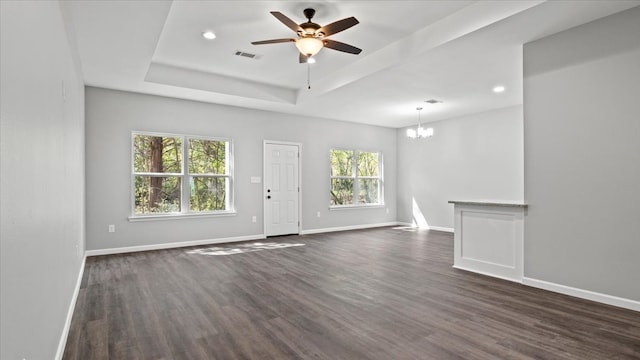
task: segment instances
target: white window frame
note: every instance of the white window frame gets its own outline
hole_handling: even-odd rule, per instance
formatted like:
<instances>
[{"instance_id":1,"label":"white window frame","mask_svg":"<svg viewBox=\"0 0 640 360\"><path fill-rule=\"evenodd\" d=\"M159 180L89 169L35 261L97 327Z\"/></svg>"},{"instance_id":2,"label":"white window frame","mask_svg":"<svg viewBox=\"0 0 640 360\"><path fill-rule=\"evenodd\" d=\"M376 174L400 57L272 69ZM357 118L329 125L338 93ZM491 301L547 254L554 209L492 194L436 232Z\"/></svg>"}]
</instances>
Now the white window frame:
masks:
<instances>
[{"instance_id":1,"label":"white window frame","mask_svg":"<svg viewBox=\"0 0 640 360\"><path fill-rule=\"evenodd\" d=\"M234 167L233 144L232 139L228 138L193 135L139 131L132 131L130 148L131 156L131 170L130 193L131 214L128 221L137 221L170 219L200 217L223 216L232 216L236 214L234 198ZM172 137L182 139L182 160L180 173L158 173L136 172L134 168L135 162L135 142L134 140L136 136ZM135 176L146 176L179 177L181 186L181 193L180 212L167 213L135 214ZM226 142L225 151L225 162L227 174L193 174L189 172L189 140L195 140L222 141ZM201 177L220 177L230 179L226 183L226 189L225 210L205 211L201 211L195 212L190 210L190 191L191 193L190 181L192 176Z\"/></svg>"},{"instance_id":2,"label":"white window frame","mask_svg":"<svg viewBox=\"0 0 640 360\"><path fill-rule=\"evenodd\" d=\"M348 209L357 208L369 208L384 207L385 203L384 200L383 155L381 151L373 151L345 148L334 147L329 149L329 171L330 175L329 184L329 191L331 191L333 179L349 179L353 180L353 194L351 204L341 205L329 205L330 210ZM353 151L354 157L352 164L352 176L331 176L331 152L335 150L344 151ZM359 179L377 179L379 184L378 189L378 203L364 204L358 203L359 187ZM378 176L358 176L358 154L362 152L378 154Z\"/></svg>"}]
</instances>

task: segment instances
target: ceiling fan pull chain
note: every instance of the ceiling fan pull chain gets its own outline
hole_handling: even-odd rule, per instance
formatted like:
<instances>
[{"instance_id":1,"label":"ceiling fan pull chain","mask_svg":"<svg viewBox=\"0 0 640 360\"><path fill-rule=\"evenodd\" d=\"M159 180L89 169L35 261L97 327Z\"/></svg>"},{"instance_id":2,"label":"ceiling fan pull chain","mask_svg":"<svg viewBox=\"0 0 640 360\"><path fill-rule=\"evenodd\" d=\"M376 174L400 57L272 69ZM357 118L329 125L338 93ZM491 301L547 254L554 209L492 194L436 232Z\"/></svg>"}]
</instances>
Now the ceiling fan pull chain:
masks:
<instances>
[{"instance_id":1,"label":"ceiling fan pull chain","mask_svg":"<svg viewBox=\"0 0 640 360\"><path fill-rule=\"evenodd\" d=\"M310 84L310 64L307 60L307 81L309 91L311 89Z\"/></svg>"}]
</instances>

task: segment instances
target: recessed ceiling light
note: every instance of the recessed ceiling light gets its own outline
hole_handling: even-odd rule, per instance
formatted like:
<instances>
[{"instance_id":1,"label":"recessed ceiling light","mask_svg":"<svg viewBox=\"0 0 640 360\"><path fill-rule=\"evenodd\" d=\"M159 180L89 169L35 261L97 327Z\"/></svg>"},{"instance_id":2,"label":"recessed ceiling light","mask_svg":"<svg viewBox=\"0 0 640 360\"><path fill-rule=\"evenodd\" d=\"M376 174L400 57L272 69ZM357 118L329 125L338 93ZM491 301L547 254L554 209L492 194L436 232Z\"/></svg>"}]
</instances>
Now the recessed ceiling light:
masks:
<instances>
[{"instance_id":1,"label":"recessed ceiling light","mask_svg":"<svg viewBox=\"0 0 640 360\"><path fill-rule=\"evenodd\" d=\"M493 92L498 93L504 92L505 91L505 87L500 85L499 86L495 86L493 89Z\"/></svg>"},{"instance_id":2,"label":"recessed ceiling light","mask_svg":"<svg viewBox=\"0 0 640 360\"><path fill-rule=\"evenodd\" d=\"M216 35L211 31L205 31L207 32L203 32L202 35L205 39L211 40L216 38Z\"/></svg>"}]
</instances>

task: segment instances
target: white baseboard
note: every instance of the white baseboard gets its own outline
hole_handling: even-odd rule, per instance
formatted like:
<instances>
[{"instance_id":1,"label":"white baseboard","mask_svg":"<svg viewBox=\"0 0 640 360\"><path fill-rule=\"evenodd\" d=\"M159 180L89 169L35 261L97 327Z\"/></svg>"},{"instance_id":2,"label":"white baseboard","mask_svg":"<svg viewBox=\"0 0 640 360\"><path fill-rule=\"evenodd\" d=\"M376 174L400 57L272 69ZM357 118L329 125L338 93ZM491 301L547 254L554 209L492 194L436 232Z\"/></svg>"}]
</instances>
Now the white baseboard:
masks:
<instances>
[{"instance_id":1,"label":"white baseboard","mask_svg":"<svg viewBox=\"0 0 640 360\"><path fill-rule=\"evenodd\" d=\"M68 311L66 320L63 329L59 343L55 358L57 360L62 360L68 336L73 315L83 277L84 269L85 268L86 256L84 256L81 264L79 273L77 279L75 288L71 300Z\"/></svg>"},{"instance_id":2,"label":"white baseboard","mask_svg":"<svg viewBox=\"0 0 640 360\"><path fill-rule=\"evenodd\" d=\"M585 299L619 307L636 311L640 311L640 301L633 300L609 295L590 291L549 282L525 277L522 282L523 284L534 287L550 291Z\"/></svg>"},{"instance_id":3,"label":"white baseboard","mask_svg":"<svg viewBox=\"0 0 640 360\"><path fill-rule=\"evenodd\" d=\"M143 251L167 249L173 248L206 245L235 242L256 240L265 239L267 235L261 234L251 235L235 237L191 241L170 243L146 245L105 249L87 250L85 253L86 257L95 256L117 254ZM303 235L332 232L364 229L391 226L413 226L409 223L393 222L386 222L384 223L379 223L347 226L317 229L303 230L299 234ZM431 230L453 232L453 229L441 227L430 227Z\"/></svg>"},{"instance_id":4,"label":"white baseboard","mask_svg":"<svg viewBox=\"0 0 640 360\"><path fill-rule=\"evenodd\" d=\"M454 229L452 228L445 227L433 226L429 226L430 230L440 231L445 232L454 233Z\"/></svg>"},{"instance_id":5,"label":"white baseboard","mask_svg":"<svg viewBox=\"0 0 640 360\"><path fill-rule=\"evenodd\" d=\"M117 254L135 252L166 249L184 247L225 243L247 241L264 239L267 237L263 234L256 234L256 235L211 239L159 244L146 245L126 247L91 250L87 250L85 253L86 256L93 256Z\"/></svg>"},{"instance_id":6,"label":"white baseboard","mask_svg":"<svg viewBox=\"0 0 640 360\"><path fill-rule=\"evenodd\" d=\"M453 265L452 267L456 269L462 270L479 274L500 279L518 283L522 283L522 281L516 278L513 278L505 276L495 274L488 272L470 268L458 265Z\"/></svg>"},{"instance_id":7,"label":"white baseboard","mask_svg":"<svg viewBox=\"0 0 640 360\"><path fill-rule=\"evenodd\" d=\"M453 228L434 226L430 226L429 225L428 230L432 230L446 232L454 233L454 229ZM416 227L416 225L412 223L401 222L397 222L396 224L397 226L412 227Z\"/></svg>"},{"instance_id":8,"label":"white baseboard","mask_svg":"<svg viewBox=\"0 0 640 360\"><path fill-rule=\"evenodd\" d=\"M396 226L400 223L396 222L389 222L385 223L380 223L359 225L345 226L341 227L325 228L318 229L302 230L299 235L307 235L312 234L332 232L354 230L358 230L362 229L382 227L391 226Z\"/></svg>"}]
</instances>

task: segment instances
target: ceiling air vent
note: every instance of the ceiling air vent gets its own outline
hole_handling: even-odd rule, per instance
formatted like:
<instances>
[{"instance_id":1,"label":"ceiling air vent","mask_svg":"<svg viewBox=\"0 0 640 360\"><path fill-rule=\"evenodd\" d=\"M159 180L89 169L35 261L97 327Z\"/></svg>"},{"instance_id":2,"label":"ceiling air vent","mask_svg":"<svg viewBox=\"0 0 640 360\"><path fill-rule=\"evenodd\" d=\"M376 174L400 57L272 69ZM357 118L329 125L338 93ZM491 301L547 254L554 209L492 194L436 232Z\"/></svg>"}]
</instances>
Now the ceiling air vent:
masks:
<instances>
[{"instance_id":1,"label":"ceiling air vent","mask_svg":"<svg viewBox=\"0 0 640 360\"><path fill-rule=\"evenodd\" d=\"M255 54L241 51L240 50L236 50L234 53L234 55L238 56L252 59L256 60L260 59L262 55Z\"/></svg>"}]
</instances>

